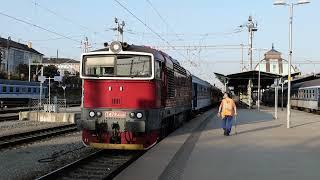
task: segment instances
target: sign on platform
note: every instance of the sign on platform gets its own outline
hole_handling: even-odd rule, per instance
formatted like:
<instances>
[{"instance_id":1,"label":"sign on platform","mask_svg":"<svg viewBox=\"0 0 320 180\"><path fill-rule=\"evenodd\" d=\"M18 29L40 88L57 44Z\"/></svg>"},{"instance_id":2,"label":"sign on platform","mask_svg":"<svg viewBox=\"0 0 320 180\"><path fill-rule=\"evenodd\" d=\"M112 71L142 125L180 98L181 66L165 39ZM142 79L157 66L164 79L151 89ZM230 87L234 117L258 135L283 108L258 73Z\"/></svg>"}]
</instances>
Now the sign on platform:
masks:
<instances>
[{"instance_id":1,"label":"sign on platform","mask_svg":"<svg viewBox=\"0 0 320 180\"><path fill-rule=\"evenodd\" d=\"M46 79L46 77L44 76L38 76L38 82L39 80L42 84Z\"/></svg>"},{"instance_id":2,"label":"sign on platform","mask_svg":"<svg viewBox=\"0 0 320 180\"><path fill-rule=\"evenodd\" d=\"M54 76L54 81L58 81L61 82L62 80L62 76Z\"/></svg>"}]
</instances>

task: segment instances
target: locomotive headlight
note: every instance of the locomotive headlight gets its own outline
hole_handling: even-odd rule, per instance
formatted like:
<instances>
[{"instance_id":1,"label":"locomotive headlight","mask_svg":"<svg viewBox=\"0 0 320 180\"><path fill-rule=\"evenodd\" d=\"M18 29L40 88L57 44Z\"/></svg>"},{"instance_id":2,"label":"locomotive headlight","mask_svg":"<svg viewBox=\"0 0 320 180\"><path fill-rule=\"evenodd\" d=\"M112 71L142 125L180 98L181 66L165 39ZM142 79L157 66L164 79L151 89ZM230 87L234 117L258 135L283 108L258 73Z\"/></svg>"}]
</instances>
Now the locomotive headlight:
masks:
<instances>
[{"instance_id":1,"label":"locomotive headlight","mask_svg":"<svg viewBox=\"0 0 320 180\"><path fill-rule=\"evenodd\" d=\"M101 118L102 114L101 112L97 112L96 114L99 118L100 116Z\"/></svg>"},{"instance_id":2,"label":"locomotive headlight","mask_svg":"<svg viewBox=\"0 0 320 180\"><path fill-rule=\"evenodd\" d=\"M120 42L116 41L115 41L111 43L110 46L110 50L114 53L118 53L122 50L122 46Z\"/></svg>"},{"instance_id":3,"label":"locomotive headlight","mask_svg":"<svg viewBox=\"0 0 320 180\"><path fill-rule=\"evenodd\" d=\"M140 112L139 111L136 115L138 119L141 119L143 116L144 115Z\"/></svg>"},{"instance_id":4,"label":"locomotive headlight","mask_svg":"<svg viewBox=\"0 0 320 180\"><path fill-rule=\"evenodd\" d=\"M89 113L89 117L91 117L91 118L95 116L95 112L94 111L90 111Z\"/></svg>"},{"instance_id":5,"label":"locomotive headlight","mask_svg":"<svg viewBox=\"0 0 320 180\"><path fill-rule=\"evenodd\" d=\"M114 44L113 48L116 52L117 51L120 49L120 45L118 44Z\"/></svg>"},{"instance_id":6,"label":"locomotive headlight","mask_svg":"<svg viewBox=\"0 0 320 180\"><path fill-rule=\"evenodd\" d=\"M129 117L133 119L134 117L135 119L135 113L133 112L132 111L129 115Z\"/></svg>"}]
</instances>

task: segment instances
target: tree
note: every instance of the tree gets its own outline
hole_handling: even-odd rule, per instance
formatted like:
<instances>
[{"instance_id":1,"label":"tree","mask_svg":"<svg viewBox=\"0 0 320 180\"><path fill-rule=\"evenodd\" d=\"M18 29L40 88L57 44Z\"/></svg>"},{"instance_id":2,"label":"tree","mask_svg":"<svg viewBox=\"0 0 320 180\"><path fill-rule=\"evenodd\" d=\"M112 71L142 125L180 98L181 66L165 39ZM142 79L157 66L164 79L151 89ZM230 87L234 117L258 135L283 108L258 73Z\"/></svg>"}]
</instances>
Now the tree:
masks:
<instances>
[{"instance_id":1,"label":"tree","mask_svg":"<svg viewBox=\"0 0 320 180\"><path fill-rule=\"evenodd\" d=\"M7 79L8 77L7 78L7 73L3 71L0 71L0 79Z\"/></svg>"},{"instance_id":2,"label":"tree","mask_svg":"<svg viewBox=\"0 0 320 180\"><path fill-rule=\"evenodd\" d=\"M49 65L49 66L44 67L44 76L49 77L53 77L58 75L58 69L57 67L53 65Z\"/></svg>"}]
</instances>

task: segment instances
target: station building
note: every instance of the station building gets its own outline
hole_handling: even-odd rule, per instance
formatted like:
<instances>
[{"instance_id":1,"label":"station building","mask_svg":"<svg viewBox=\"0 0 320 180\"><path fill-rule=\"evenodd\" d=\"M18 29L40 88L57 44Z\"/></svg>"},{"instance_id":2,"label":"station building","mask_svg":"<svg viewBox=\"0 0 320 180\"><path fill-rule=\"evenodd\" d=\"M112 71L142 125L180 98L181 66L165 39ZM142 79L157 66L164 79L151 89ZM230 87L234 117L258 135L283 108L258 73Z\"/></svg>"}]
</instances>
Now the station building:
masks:
<instances>
[{"instance_id":1,"label":"station building","mask_svg":"<svg viewBox=\"0 0 320 180\"><path fill-rule=\"evenodd\" d=\"M265 53L264 55L264 59L260 60L255 67L255 70L279 75L283 76L287 76L288 74L288 61L282 58L281 54L279 51L275 50L273 45L272 44L272 49ZM300 72L298 68L291 65L291 73L294 74Z\"/></svg>"},{"instance_id":2,"label":"station building","mask_svg":"<svg viewBox=\"0 0 320 180\"><path fill-rule=\"evenodd\" d=\"M32 48L32 44L29 41L28 45L13 41L10 37L6 39L0 37L0 50L2 54L2 58L0 70L1 71L10 72L8 73L13 74L17 72L17 68L19 64L23 64L36 63L40 63L42 62L43 54Z\"/></svg>"},{"instance_id":3,"label":"station building","mask_svg":"<svg viewBox=\"0 0 320 180\"><path fill-rule=\"evenodd\" d=\"M58 68L58 72L60 72L60 74L64 74L67 72L68 72L72 75L76 75L80 70L80 61L74 60L75 59L63 58L43 58L43 60L42 64L45 66L53 65L57 67Z\"/></svg>"}]
</instances>

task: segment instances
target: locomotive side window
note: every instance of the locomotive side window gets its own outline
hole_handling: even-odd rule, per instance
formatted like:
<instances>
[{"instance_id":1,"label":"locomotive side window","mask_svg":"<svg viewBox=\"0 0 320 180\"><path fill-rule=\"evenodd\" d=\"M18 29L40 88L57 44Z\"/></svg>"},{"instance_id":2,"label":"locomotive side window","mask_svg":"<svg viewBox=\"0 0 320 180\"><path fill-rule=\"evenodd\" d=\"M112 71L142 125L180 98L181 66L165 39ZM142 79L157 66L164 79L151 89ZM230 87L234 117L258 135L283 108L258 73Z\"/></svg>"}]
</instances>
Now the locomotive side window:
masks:
<instances>
[{"instance_id":1,"label":"locomotive side window","mask_svg":"<svg viewBox=\"0 0 320 180\"><path fill-rule=\"evenodd\" d=\"M2 92L7 92L6 87L7 86L2 86Z\"/></svg>"},{"instance_id":2,"label":"locomotive side window","mask_svg":"<svg viewBox=\"0 0 320 180\"><path fill-rule=\"evenodd\" d=\"M157 79L161 79L161 66L159 61L155 61L155 78Z\"/></svg>"}]
</instances>

